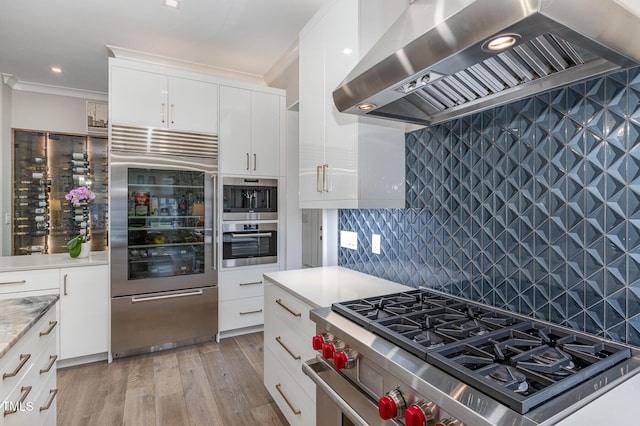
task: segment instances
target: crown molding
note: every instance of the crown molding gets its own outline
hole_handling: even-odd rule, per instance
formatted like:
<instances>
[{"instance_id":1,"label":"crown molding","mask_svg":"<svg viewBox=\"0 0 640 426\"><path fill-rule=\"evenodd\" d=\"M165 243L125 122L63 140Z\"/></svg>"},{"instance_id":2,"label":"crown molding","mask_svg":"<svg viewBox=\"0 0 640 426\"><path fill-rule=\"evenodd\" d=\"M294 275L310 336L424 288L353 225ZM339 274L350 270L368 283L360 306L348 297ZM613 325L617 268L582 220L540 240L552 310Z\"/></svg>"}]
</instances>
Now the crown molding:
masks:
<instances>
[{"instance_id":1,"label":"crown molding","mask_svg":"<svg viewBox=\"0 0 640 426\"><path fill-rule=\"evenodd\" d=\"M62 96L72 97L100 101L108 102L108 94L103 92L91 91L79 89L28 82L18 80L14 75L4 74L2 76L5 84L14 90Z\"/></svg>"}]
</instances>

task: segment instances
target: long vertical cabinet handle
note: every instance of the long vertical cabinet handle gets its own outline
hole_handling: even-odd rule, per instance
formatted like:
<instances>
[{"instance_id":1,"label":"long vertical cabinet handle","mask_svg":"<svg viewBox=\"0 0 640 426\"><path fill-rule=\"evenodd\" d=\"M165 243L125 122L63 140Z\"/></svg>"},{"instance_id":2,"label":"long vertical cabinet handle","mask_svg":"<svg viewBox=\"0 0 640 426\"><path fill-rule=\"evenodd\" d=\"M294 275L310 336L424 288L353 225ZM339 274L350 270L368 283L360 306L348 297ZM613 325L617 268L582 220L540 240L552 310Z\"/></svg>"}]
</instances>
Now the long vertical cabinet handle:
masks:
<instances>
[{"instance_id":1,"label":"long vertical cabinet handle","mask_svg":"<svg viewBox=\"0 0 640 426\"><path fill-rule=\"evenodd\" d=\"M171 104L170 107L170 116L171 124L174 124L174 120L175 116L174 111L174 104Z\"/></svg>"},{"instance_id":2,"label":"long vertical cabinet handle","mask_svg":"<svg viewBox=\"0 0 640 426\"><path fill-rule=\"evenodd\" d=\"M320 185L320 172L323 166L318 165L316 169L317 174L316 177L316 188L317 192L323 192L323 188Z\"/></svg>"},{"instance_id":3,"label":"long vertical cabinet handle","mask_svg":"<svg viewBox=\"0 0 640 426\"><path fill-rule=\"evenodd\" d=\"M218 253L217 248L218 240L217 242L218 226L218 215L217 192L217 176L213 174L212 179L213 207L212 235L213 257L213 269L217 271L218 267L217 260Z\"/></svg>"},{"instance_id":4,"label":"long vertical cabinet handle","mask_svg":"<svg viewBox=\"0 0 640 426\"><path fill-rule=\"evenodd\" d=\"M329 190L327 186L327 173L329 165L327 164L323 164L322 167L322 176L323 174L322 181L322 192L329 192Z\"/></svg>"},{"instance_id":5,"label":"long vertical cabinet handle","mask_svg":"<svg viewBox=\"0 0 640 426\"><path fill-rule=\"evenodd\" d=\"M250 155L247 151L246 156L246 170L248 171L250 168Z\"/></svg>"},{"instance_id":6,"label":"long vertical cabinet handle","mask_svg":"<svg viewBox=\"0 0 640 426\"><path fill-rule=\"evenodd\" d=\"M63 293L65 296L68 295L67 289L68 281L68 274L64 274L63 283Z\"/></svg>"},{"instance_id":7,"label":"long vertical cabinet handle","mask_svg":"<svg viewBox=\"0 0 640 426\"><path fill-rule=\"evenodd\" d=\"M166 120L166 113L165 109L166 107L165 103L162 103L161 112L161 122L164 124Z\"/></svg>"}]
</instances>

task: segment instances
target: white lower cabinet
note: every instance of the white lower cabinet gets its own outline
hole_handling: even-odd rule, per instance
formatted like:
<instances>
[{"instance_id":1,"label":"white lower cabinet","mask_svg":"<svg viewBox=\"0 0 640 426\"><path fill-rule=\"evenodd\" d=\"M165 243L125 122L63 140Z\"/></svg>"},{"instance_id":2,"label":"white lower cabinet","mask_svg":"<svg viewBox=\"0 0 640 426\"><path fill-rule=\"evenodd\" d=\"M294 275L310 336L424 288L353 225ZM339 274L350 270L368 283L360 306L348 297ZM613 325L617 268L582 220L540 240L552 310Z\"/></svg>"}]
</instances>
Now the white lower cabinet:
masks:
<instances>
[{"instance_id":1,"label":"white lower cabinet","mask_svg":"<svg viewBox=\"0 0 640 426\"><path fill-rule=\"evenodd\" d=\"M242 333L256 331L256 327L261 327L264 323L264 290L263 273L277 271L277 267L269 267L267 268L256 268L221 271L218 276L219 320L219 327L220 337L242 334Z\"/></svg>"},{"instance_id":2,"label":"white lower cabinet","mask_svg":"<svg viewBox=\"0 0 640 426\"><path fill-rule=\"evenodd\" d=\"M110 305L109 290L109 273L107 265L100 265L60 269L60 319L61 323L60 354L62 360L109 352L109 309Z\"/></svg>"},{"instance_id":3,"label":"white lower cabinet","mask_svg":"<svg viewBox=\"0 0 640 426\"><path fill-rule=\"evenodd\" d=\"M315 333L315 325L309 318L309 311L314 308L266 279L265 286L264 359L264 382L265 386L291 425L314 425L316 417L316 386L302 371L302 363L315 357L316 353L311 346L312 337Z\"/></svg>"},{"instance_id":4,"label":"white lower cabinet","mask_svg":"<svg viewBox=\"0 0 640 426\"><path fill-rule=\"evenodd\" d=\"M56 302L0 360L0 373L3 377L0 389L1 411L0 424L10 426L56 425L56 399L57 395L56 372L58 327Z\"/></svg>"}]
</instances>

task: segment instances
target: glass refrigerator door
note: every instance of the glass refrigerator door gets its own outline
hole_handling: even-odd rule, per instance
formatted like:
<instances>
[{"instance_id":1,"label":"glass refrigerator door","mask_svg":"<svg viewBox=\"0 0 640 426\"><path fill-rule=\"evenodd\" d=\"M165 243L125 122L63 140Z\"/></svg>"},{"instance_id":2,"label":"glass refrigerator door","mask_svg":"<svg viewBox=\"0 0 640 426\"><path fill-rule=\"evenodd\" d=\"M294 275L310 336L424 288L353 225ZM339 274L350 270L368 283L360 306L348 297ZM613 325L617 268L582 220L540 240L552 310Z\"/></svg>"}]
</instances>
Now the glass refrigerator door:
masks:
<instances>
[{"instance_id":1,"label":"glass refrigerator door","mask_svg":"<svg viewBox=\"0 0 640 426\"><path fill-rule=\"evenodd\" d=\"M204 214L205 186L205 172L194 171L137 168L128 168L128 223L127 228L128 280L136 280L150 278L201 274L205 273L205 219Z\"/></svg>"}]
</instances>

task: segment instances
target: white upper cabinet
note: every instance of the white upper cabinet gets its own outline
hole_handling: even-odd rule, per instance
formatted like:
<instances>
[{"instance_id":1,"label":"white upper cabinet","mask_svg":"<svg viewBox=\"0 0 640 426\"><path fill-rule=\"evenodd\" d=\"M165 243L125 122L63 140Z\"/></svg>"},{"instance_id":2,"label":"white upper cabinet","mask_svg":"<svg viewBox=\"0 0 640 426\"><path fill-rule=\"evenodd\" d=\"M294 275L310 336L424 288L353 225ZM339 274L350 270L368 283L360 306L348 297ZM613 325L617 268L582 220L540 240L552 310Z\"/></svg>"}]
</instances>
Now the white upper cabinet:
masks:
<instances>
[{"instance_id":1,"label":"white upper cabinet","mask_svg":"<svg viewBox=\"0 0 640 426\"><path fill-rule=\"evenodd\" d=\"M110 98L111 122L119 124L127 124L154 127L162 127L176 130L209 133L217 133L218 116L217 112L218 98L218 85L214 83L128 68L111 66Z\"/></svg>"},{"instance_id":2,"label":"white upper cabinet","mask_svg":"<svg viewBox=\"0 0 640 426\"><path fill-rule=\"evenodd\" d=\"M299 45L300 57L300 208L367 208L404 207L404 175L405 171L404 124L362 117L338 112L333 102L332 93L371 46L407 7L407 0L342 0L331 2L318 13L301 32Z\"/></svg>"},{"instance_id":3,"label":"white upper cabinet","mask_svg":"<svg viewBox=\"0 0 640 426\"><path fill-rule=\"evenodd\" d=\"M281 133L280 128L280 121L283 114L283 109L280 95L228 86L220 86L220 170L221 174L238 175L249 175L275 177L279 176L280 166L279 162Z\"/></svg>"}]
</instances>

